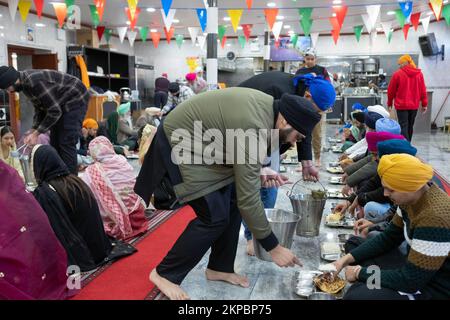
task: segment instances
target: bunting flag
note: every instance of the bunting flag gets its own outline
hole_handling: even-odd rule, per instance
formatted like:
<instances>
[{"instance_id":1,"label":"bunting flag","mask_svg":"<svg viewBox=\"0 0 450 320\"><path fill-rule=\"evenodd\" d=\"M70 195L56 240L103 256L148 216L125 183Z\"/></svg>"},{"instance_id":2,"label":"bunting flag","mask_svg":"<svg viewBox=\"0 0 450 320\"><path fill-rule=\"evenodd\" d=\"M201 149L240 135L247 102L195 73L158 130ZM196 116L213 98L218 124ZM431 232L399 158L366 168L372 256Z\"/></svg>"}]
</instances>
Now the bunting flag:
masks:
<instances>
[{"instance_id":1,"label":"bunting flag","mask_svg":"<svg viewBox=\"0 0 450 320\"><path fill-rule=\"evenodd\" d=\"M67 7L65 3L52 3L53 6L55 11L59 25L59 26L61 29L64 24L64 23L67 13Z\"/></svg>"},{"instance_id":2,"label":"bunting flag","mask_svg":"<svg viewBox=\"0 0 450 320\"><path fill-rule=\"evenodd\" d=\"M199 45L201 50L203 50L206 40L206 37L202 35L203 36L199 36L197 37Z\"/></svg>"},{"instance_id":3,"label":"bunting flag","mask_svg":"<svg viewBox=\"0 0 450 320\"><path fill-rule=\"evenodd\" d=\"M158 32L151 32L151 36L154 47L154 48L158 48L159 42L160 42L161 34Z\"/></svg>"},{"instance_id":4,"label":"bunting flag","mask_svg":"<svg viewBox=\"0 0 450 320\"><path fill-rule=\"evenodd\" d=\"M227 12L231 20L232 25L235 33L236 33L243 11L242 9L238 10L227 10Z\"/></svg>"},{"instance_id":5,"label":"bunting flag","mask_svg":"<svg viewBox=\"0 0 450 320\"><path fill-rule=\"evenodd\" d=\"M358 25L360 26L355 26L354 29L355 34L357 41L358 42L359 42L361 37L362 31L364 26L362 25Z\"/></svg>"},{"instance_id":6,"label":"bunting flag","mask_svg":"<svg viewBox=\"0 0 450 320\"><path fill-rule=\"evenodd\" d=\"M290 41L292 44L295 49L298 41L298 36L297 34L293 34L292 36L291 34Z\"/></svg>"},{"instance_id":7,"label":"bunting flag","mask_svg":"<svg viewBox=\"0 0 450 320\"><path fill-rule=\"evenodd\" d=\"M424 29L424 33L427 34L428 32L428 28L430 23L431 17L432 16L428 16L425 18L420 20Z\"/></svg>"},{"instance_id":8,"label":"bunting flag","mask_svg":"<svg viewBox=\"0 0 450 320\"><path fill-rule=\"evenodd\" d=\"M205 32L205 31L207 24L207 10L205 9L197 9L197 14L199 22L203 32Z\"/></svg>"},{"instance_id":9,"label":"bunting flag","mask_svg":"<svg viewBox=\"0 0 450 320\"><path fill-rule=\"evenodd\" d=\"M442 10L442 15L445 19L447 23L447 25L449 25L450 27L450 4L445 6L444 6Z\"/></svg>"},{"instance_id":10,"label":"bunting flag","mask_svg":"<svg viewBox=\"0 0 450 320\"><path fill-rule=\"evenodd\" d=\"M246 2L248 10L250 10L252 8L252 4L253 0L246 0Z\"/></svg>"},{"instance_id":11,"label":"bunting flag","mask_svg":"<svg viewBox=\"0 0 450 320\"><path fill-rule=\"evenodd\" d=\"M388 38L387 36L388 43L390 43L392 39L393 34L393 30L392 29L389 33Z\"/></svg>"},{"instance_id":12,"label":"bunting flag","mask_svg":"<svg viewBox=\"0 0 450 320\"><path fill-rule=\"evenodd\" d=\"M142 27L139 29L140 33L141 40L144 42L146 42L148 36L149 28L149 27L145 26L147 27Z\"/></svg>"},{"instance_id":13,"label":"bunting flag","mask_svg":"<svg viewBox=\"0 0 450 320\"><path fill-rule=\"evenodd\" d=\"M208 0L203 0L204 6L207 10L209 7Z\"/></svg>"},{"instance_id":14,"label":"bunting flag","mask_svg":"<svg viewBox=\"0 0 450 320\"><path fill-rule=\"evenodd\" d=\"M192 43L193 47L194 46L197 40L197 37L200 32L200 29L197 27L188 27L188 29Z\"/></svg>"},{"instance_id":15,"label":"bunting flag","mask_svg":"<svg viewBox=\"0 0 450 320\"><path fill-rule=\"evenodd\" d=\"M250 39L252 31L253 25L251 24L243 24L242 26L244 35L247 41Z\"/></svg>"},{"instance_id":16,"label":"bunting flag","mask_svg":"<svg viewBox=\"0 0 450 320\"><path fill-rule=\"evenodd\" d=\"M169 29L164 28L164 31L166 38L167 43L170 44L171 40L172 39L174 35L175 29L176 28L172 27Z\"/></svg>"},{"instance_id":17,"label":"bunting flag","mask_svg":"<svg viewBox=\"0 0 450 320\"><path fill-rule=\"evenodd\" d=\"M225 35L227 27L226 25L219 25L218 28L218 37L221 42L222 40L222 39Z\"/></svg>"},{"instance_id":18,"label":"bunting flag","mask_svg":"<svg viewBox=\"0 0 450 320\"><path fill-rule=\"evenodd\" d=\"M34 3L39 20L40 18L41 20L43 8L44 2L44 0L34 0Z\"/></svg>"},{"instance_id":19,"label":"bunting flag","mask_svg":"<svg viewBox=\"0 0 450 320\"><path fill-rule=\"evenodd\" d=\"M221 45L222 49L224 49L226 44L227 38L228 37L224 36L221 41Z\"/></svg>"},{"instance_id":20,"label":"bunting flag","mask_svg":"<svg viewBox=\"0 0 450 320\"><path fill-rule=\"evenodd\" d=\"M401 9L399 9L395 11L395 14L398 22L401 28L403 28L405 24L406 20L406 19Z\"/></svg>"},{"instance_id":21,"label":"bunting flag","mask_svg":"<svg viewBox=\"0 0 450 320\"><path fill-rule=\"evenodd\" d=\"M23 22L25 23L30 9L32 4L31 0L19 0L18 6L21 17Z\"/></svg>"},{"instance_id":22,"label":"bunting flag","mask_svg":"<svg viewBox=\"0 0 450 320\"><path fill-rule=\"evenodd\" d=\"M335 6L337 7L333 7L333 11L336 15L337 21L338 21L341 28L342 28L343 23L347 14L348 8L347 6Z\"/></svg>"},{"instance_id":23,"label":"bunting flag","mask_svg":"<svg viewBox=\"0 0 450 320\"><path fill-rule=\"evenodd\" d=\"M275 40L275 43L274 44L276 49L279 49L280 45L280 41L279 40Z\"/></svg>"},{"instance_id":24,"label":"bunting flag","mask_svg":"<svg viewBox=\"0 0 450 320\"><path fill-rule=\"evenodd\" d=\"M405 40L407 40L409 31L411 25L409 24L405 24L403 28L403 31Z\"/></svg>"},{"instance_id":25,"label":"bunting flag","mask_svg":"<svg viewBox=\"0 0 450 320\"><path fill-rule=\"evenodd\" d=\"M171 27L173 22L176 11L176 9L170 9L167 15L165 13L163 9L161 9L162 17L165 26L169 31Z\"/></svg>"},{"instance_id":26,"label":"bunting flag","mask_svg":"<svg viewBox=\"0 0 450 320\"><path fill-rule=\"evenodd\" d=\"M135 40L137 36L137 32L135 31L130 30L127 32L127 36L129 41L130 46L133 47L134 45Z\"/></svg>"},{"instance_id":27,"label":"bunting flag","mask_svg":"<svg viewBox=\"0 0 450 320\"><path fill-rule=\"evenodd\" d=\"M340 34L337 30L333 29L331 32L335 45L337 45L337 44Z\"/></svg>"},{"instance_id":28,"label":"bunting flag","mask_svg":"<svg viewBox=\"0 0 450 320\"><path fill-rule=\"evenodd\" d=\"M99 14L98 15L97 7L94 5L89 5L90 9L92 23L95 29L100 23Z\"/></svg>"},{"instance_id":29,"label":"bunting flag","mask_svg":"<svg viewBox=\"0 0 450 320\"><path fill-rule=\"evenodd\" d=\"M429 3L432 10L433 11L436 18L439 21L441 17L442 10L443 4L443 0L430 0Z\"/></svg>"},{"instance_id":30,"label":"bunting flag","mask_svg":"<svg viewBox=\"0 0 450 320\"><path fill-rule=\"evenodd\" d=\"M370 34L374 26L372 25L368 14L363 14L362 17L364 24L369 34Z\"/></svg>"},{"instance_id":31,"label":"bunting flag","mask_svg":"<svg viewBox=\"0 0 450 320\"><path fill-rule=\"evenodd\" d=\"M168 14L172 4L172 0L161 0L162 5L163 9L164 12L167 17Z\"/></svg>"},{"instance_id":32,"label":"bunting flag","mask_svg":"<svg viewBox=\"0 0 450 320\"><path fill-rule=\"evenodd\" d=\"M67 9L67 15L68 17L72 16L73 12L73 7L75 4L75 0L65 0L65 2Z\"/></svg>"},{"instance_id":33,"label":"bunting flag","mask_svg":"<svg viewBox=\"0 0 450 320\"><path fill-rule=\"evenodd\" d=\"M119 37L120 42L123 43L123 42L125 38L125 34L126 36L127 30L129 28L125 27L118 27L117 30Z\"/></svg>"},{"instance_id":34,"label":"bunting flag","mask_svg":"<svg viewBox=\"0 0 450 320\"><path fill-rule=\"evenodd\" d=\"M333 30L337 31L339 34L341 29L341 24L340 26L339 22L336 17L332 17L330 18L329 19L329 20L333 28Z\"/></svg>"},{"instance_id":35,"label":"bunting flag","mask_svg":"<svg viewBox=\"0 0 450 320\"><path fill-rule=\"evenodd\" d=\"M274 23L272 30L272 32L274 36L276 41L278 41L283 24L283 22L282 21L278 21Z\"/></svg>"},{"instance_id":36,"label":"bunting flag","mask_svg":"<svg viewBox=\"0 0 450 320\"><path fill-rule=\"evenodd\" d=\"M94 3L97 9L98 16L100 21L102 21L103 17L104 9L106 0L94 0Z\"/></svg>"},{"instance_id":37,"label":"bunting flag","mask_svg":"<svg viewBox=\"0 0 450 320\"><path fill-rule=\"evenodd\" d=\"M113 30L109 28L108 27L105 31L104 35L105 37L106 42L109 43L111 37L113 32Z\"/></svg>"},{"instance_id":38,"label":"bunting flag","mask_svg":"<svg viewBox=\"0 0 450 320\"><path fill-rule=\"evenodd\" d=\"M269 28L269 31L272 31L272 29L276 20L279 10L278 8L273 8L271 9L264 9L266 20L268 24Z\"/></svg>"},{"instance_id":39,"label":"bunting flag","mask_svg":"<svg viewBox=\"0 0 450 320\"><path fill-rule=\"evenodd\" d=\"M138 2L138 0L128 0L128 7L130 14L131 19L128 20L132 21L130 20L134 19L137 8Z\"/></svg>"},{"instance_id":40,"label":"bunting flag","mask_svg":"<svg viewBox=\"0 0 450 320\"><path fill-rule=\"evenodd\" d=\"M315 48L318 42L319 37L320 33L318 32L314 33L312 33L310 34L311 42L312 47Z\"/></svg>"},{"instance_id":41,"label":"bunting flag","mask_svg":"<svg viewBox=\"0 0 450 320\"><path fill-rule=\"evenodd\" d=\"M181 47L184 41L184 36L181 34L179 34L175 36L176 42L177 45L180 50L181 48Z\"/></svg>"},{"instance_id":42,"label":"bunting flag","mask_svg":"<svg viewBox=\"0 0 450 320\"><path fill-rule=\"evenodd\" d=\"M100 43L101 41L106 28L104 27L106 26L98 26L96 29L98 38L99 40Z\"/></svg>"},{"instance_id":43,"label":"bunting flag","mask_svg":"<svg viewBox=\"0 0 450 320\"><path fill-rule=\"evenodd\" d=\"M369 5L371 6L366 6L367 14L368 14L370 23L371 23L372 29L374 28L376 24L380 13L381 5Z\"/></svg>"},{"instance_id":44,"label":"bunting flag","mask_svg":"<svg viewBox=\"0 0 450 320\"><path fill-rule=\"evenodd\" d=\"M8 5L10 14L12 21L15 21L15 16L17 11L18 5L19 0L8 0Z\"/></svg>"},{"instance_id":45,"label":"bunting flag","mask_svg":"<svg viewBox=\"0 0 450 320\"><path fill-rule=\"evenodd\" d=\"M244 48L246 43L246 39L245 36L239 35L238 40L239 43L242 49Z\"/></svg>"},{"instance_id":46,"label":"bunting flag","mask_svg":"<svg viewBox=\"0 0 450 320\"><path fill-rule=\"evenodd\" d=\"M386 37L388 37L391 32L392 28L392 21L387 21L389 22L382 22L381 25Z\"/></svg>"},{"instance_id":47,"label":"bunting flag","mask_svg":"<svg viewBox=\"0 0 450 320\"><path fill-rule=\"evenodd\" d=\"M411 15L413 8L413 1L402 1L404 2L399 2L399 5L402 12L406 20L409 21L409 19Z\"/></svg>"},{"instance_id":48,"label":"bunting flag","mask_svg":"<svg viewBox=\"0 0 450 320\"><path fill-rule=\"evenodd\" d=\"M311 20L311 19L313 8L301 8L297 10L299 11L298 12L301 20Z\"/></svg>"},{"instance_id":49,"label":"bunting flag","mask_svg":"<svg viewBox=\"0 0 450 320\"><path fill-rule=\"evenodd\" d=\"M300 24L305 35L305 36L309 36L310 35L311 27L312 27L313 21L312 19L302 19L301 21L300 19Z\"/></svg>"},{"instance_id":50,"label":"bunting flag","mask_svg":"<svg viewBox=\"0 0 450 320\"><path fill-rule=\"evenodd\" d=\"M412 25L413 25L415 31L417 31L419 26L420 20L421 12L417 12L419 13L415 13L410 16L410 20Z\"/></svg>"},{"instance_id":51,"label":"bunting flag","mask_svg":"<svg viewBox=\"0 0 450 320\"><path fill-rule=\"evenodd\" d=\"M136 8L133 19L131 16L131 10L127 7L126 6L125 10L129 20L130 24L130 29L133 30L134 30L141 11L141 9L140 8Z\"/></svg>"}]
</instances>

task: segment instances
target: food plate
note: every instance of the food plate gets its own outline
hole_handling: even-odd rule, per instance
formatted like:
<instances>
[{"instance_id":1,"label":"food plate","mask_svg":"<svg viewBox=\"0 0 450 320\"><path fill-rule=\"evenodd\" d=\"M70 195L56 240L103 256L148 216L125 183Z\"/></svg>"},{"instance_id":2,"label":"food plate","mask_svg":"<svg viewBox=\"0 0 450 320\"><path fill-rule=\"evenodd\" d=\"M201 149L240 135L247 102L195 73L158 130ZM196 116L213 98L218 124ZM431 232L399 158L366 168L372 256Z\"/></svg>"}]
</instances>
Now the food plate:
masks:
<instances>
[{"instance_id":1,"label":"food plate","mask_svg":"<svg viewBox=\"0 0 450 320\"><path fill-rule=\"evenodd\" d=\"M338 167L327 167L327 172L334 174L343 174L344 172L342 168Z\"/></svg>"},{"instance_id":2,"label":"food plate","mask_svg":"<svg viewBox=\"0 0 450 320\"><path fill-rule=\"evenodd\" d=\"M327 197L333 199L346 199L347 197L343 195L341 191L337 189L329 189L327 193Z\"/></svg>"},{"instance_id":3,"label":"food plate","mask_svg":"<svg viewBox=\"0 0 450 320\"><path fill-rule=\"evenodd\" d=\"M280 163L287 165L294 165L299 163L298 160L294 159L285 159Z\"/></svg>"},{"instance_id":4,"label":"food plate","mask_svg":"<svg viewBox=\"0 0 450 320\"><path fill-rule=\"evenodd\" d=\"M322 274L322 272L318 271L305 270L301 270L296 273L295 286L295 293L300 296L306 298L308 298L311 294L315 293L316 289L313 281L314 277L318 276Z\"/></svg>"},{"instance_id":5,"label":"food plate","mask_svg":"<svg viewBox=\"0 0 450 320\"><path fill-rule=\"evenodd\" d=\"M343 178L341 177L330 177L329 182L331 184L345 185L344 181L343 183Z\"/></svg>"},{"instance_id":6,"label":"food plate","mask_svg":"<svg viewBox=\"0 0 450 320\"><path fill-rule=\"evenodd\" d=\"M332 146L331 149L332 152L335 153L343 153L342 148L342 146Z\"/></svg>"},{"instance_id":7,"label":"food plate","mask_svg":"<svg viewBox=\"0 0 450 320\"><path fill-rule=\"evenodd\" d=\"M280 166L279 172L282 173L283 173L287 172L287 168L284 166Z\"/></svg>"},{"instance_id":8,"label":"food plate","mask_svg":"<svg viewBox=\"0 0 450 320\"><path fill-rule=\"evenodd\" d=\"M342 143L342 140L337 138L333 138L329 137L328 140L330 143Z\"/></svg>"},{"instance_id":9,"label":"food plate","mask_svg":"<svg viewBox=\"0 0 450 320\"><path fill-rule=\"evenodd\" d=\"M342 279L338 276L334 277L329 273L325 273L314 277L313 281L316 287L321 291L330 294L336 294L343 290L344 289L346 285L346 281Z\"/></svg>"},{"instance_id":10,"label":"food plate","mask_svg":"<svg viewBox=\"0 0 450 320\"><path fill-rule=\"evenodd\" d=\"M353 229L354 225L354 220L352 219L346 219L336 222L331 222L325 221L325 226L333 228L340 228Z\"/></svg>"},{"instance_id":11,"label":"food plate","mask_svg":"<svg viewBox=\"0 0 450 320\"><path fill-rule=\"evenodd\" d=\"M139 159L139 156L136 154L131 154L125 157L128 159Z\"/></svg>"},{"instance_id":12,"label":"food plate","mask_svg":"<svg viewBox=\"0 0 450 320\"><path fill-rule=\"evenodd\" d=\"M330 162L329 165L329 167L334 168L341 166L340 165L340 163L338 162Z\"/></svg>"},{"instance_id":13,"label":"food plate","mask_svg":"<svg viewBox=\"0 0 450 320\"><path fill-rule=\"evenodd\" d=\"M330 262L337 261L341 256L341 248L339 244L340 243L329 242L325 242L321 244L321 258L326 261Z\"/></svg>"}]
</instances>

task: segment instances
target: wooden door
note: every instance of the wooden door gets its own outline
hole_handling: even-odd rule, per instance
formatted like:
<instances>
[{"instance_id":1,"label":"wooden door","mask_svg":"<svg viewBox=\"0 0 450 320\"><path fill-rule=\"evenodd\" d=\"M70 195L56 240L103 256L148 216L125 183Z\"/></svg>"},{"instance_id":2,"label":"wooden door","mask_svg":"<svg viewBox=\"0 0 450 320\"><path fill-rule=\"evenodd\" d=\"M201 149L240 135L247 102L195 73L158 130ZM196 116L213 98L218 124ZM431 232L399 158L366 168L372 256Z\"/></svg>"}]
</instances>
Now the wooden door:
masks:
<instances>
[{"instance_id":1,"label":"wooden door","mask_svg":"<svg viewBox=\"0 0 450 320\"><path fill-rule=\"evenodd\" d=\"M58 70L58 59L57 54L34 54L32 57L32 63L33 69L47 69Z\"/></svg>"}]
</instances>

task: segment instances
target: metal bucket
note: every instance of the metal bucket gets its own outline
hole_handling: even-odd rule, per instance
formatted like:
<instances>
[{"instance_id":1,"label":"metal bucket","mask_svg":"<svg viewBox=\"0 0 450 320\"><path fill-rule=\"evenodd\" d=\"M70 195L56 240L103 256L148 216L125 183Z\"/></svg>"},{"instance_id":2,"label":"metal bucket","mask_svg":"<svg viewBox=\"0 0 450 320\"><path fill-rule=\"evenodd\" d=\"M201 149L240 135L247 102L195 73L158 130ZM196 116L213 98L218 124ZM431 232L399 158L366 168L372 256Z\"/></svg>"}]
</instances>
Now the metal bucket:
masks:
<instances>
[{"instance_id":1,"label":"metal bucket","mask_svg":"<svg viewBox=\"0 0 450 320\"><path fill-rule=\"evenodd\" d=\"M280 245L286 248L290 249L292 245L294 235L300 216L297 215L290 212L278 209L265 209L265 212L270 225L274 234L277 238ZM262 260L271 262L272 260L270 255L261 245L258 241L253 241L254 245L255 254L258 258Z\"/></svg>"},{"instance_id":2,"label":"metal bucket","mask_svg":"<svg viewBox=\"0 0 450 320\"><path fill-rule=\"evenodd\" d=\"M325 206L326 202L326 198L317 200L312 198L312 195L308 194L291 194L289 196L293 209L294 213L300 216L302 220L297 224L296 235L304 237L315 237L319 235L319 231L323 213Z\"/></svg>"}]
</instances>

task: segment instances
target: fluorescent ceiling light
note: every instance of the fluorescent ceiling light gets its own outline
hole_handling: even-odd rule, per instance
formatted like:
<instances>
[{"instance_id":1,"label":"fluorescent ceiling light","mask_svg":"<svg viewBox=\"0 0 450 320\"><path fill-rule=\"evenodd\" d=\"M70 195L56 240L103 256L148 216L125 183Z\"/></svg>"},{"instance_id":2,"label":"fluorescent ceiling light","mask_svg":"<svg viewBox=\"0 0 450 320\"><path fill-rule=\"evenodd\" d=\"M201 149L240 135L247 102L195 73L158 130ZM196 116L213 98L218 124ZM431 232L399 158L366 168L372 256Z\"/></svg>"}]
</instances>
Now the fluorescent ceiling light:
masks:
<instances>
[{"instance_id":1,"label":"fluorescent ceiling light","mask_svg":"<svg viewBox=\"0 0 450 320\"><path fill-rule=\"evenodd\" d=\"M289 25L284 25L284 29L289 29L292 27Z\"/></svg>"},{"instance_id":2,"label":"fluorescent ceiling light","mask_svg":"<svg viewBox=\"0 0 450 320\"><path fill-rule=\"evenodd\" d=\"M223 20L226 21L231 21L231 18L229 17L224 17Z\"/></svg>"},{"instance_id":3,"label":"fluorescent ceiling light","mask_svg":"<svg viewBox=\"0 0 450 320\"><path fill-rule=\"evenodd\" d=\"M35 26L38 27L46 27L46 25L42 23L36 23Z\"/></svg>"},{"instance_id":4,"label":"fluorescent ceiling light","mask_svg":"<svg viewBox=\"0 0 450 320\"><path fill-rule=\"evenodd\" d=\"M394 11L389 11L388 10L387 15L394 15L397 13Z\"/></svg>"},{"instance_id":5,"label":"fluorescent ceiling light","mask_svg":"<svg viewBox=\"0 0 450 320\"><path fill-rule=\"evenodd\" d=\"M267 7L276 7L276 3L274 2L269 2L268 4L267 2Z\"/></svg>"},{"instance_id":6,"label":"fluorescent ceiling light","mask_svg":"<svg viewBox=\"0 0 450 320\"><path fill-rule=\"evenodd\" d=\"M284 20L285 17L280 15L279 15L275 18L278 20Z\"/></svg>"},{"instance_id":7,"label":"fluorescent ceiling light","mask_svg":"<svg viewBox=\"0 0 450 320\"><path fill-rule=\"evenodd\" d=\"M157 32L157 29L152 29L149 31L153 33Z\"/></svg>"},{"instance_id":8,"label":"fluorescent ceiling light","mask_svg":"<svg viewBox=\"0 0 450 320\"><path fill-rule=\"evenodd\" d=\"M173 22L174 23L178 23L181 21L178 19L173 19L172 23Z\"/></svg>"},{"instance_id":9,"label":"fluorescent ceiling light","mask_svg":"<svg viewBox=\"0 0 450 320\"><path fill-rule=\"evenodd\" d=\"M156 9L154 8L147 8L146 10L147 12L151 12L152 13L156 11Z\"/></svg>"},{"instance_id":10,"label":"fluorescent ceiling light","mask_svg":"<svg viewBox=\"0 0 450 320\"><path fill-rule=\"evenodd\" d=\"M333 3L333 4L337 4L336 5L343 3L342 2L341 0L334 0Z\"/></svg>"}]
</instances>

